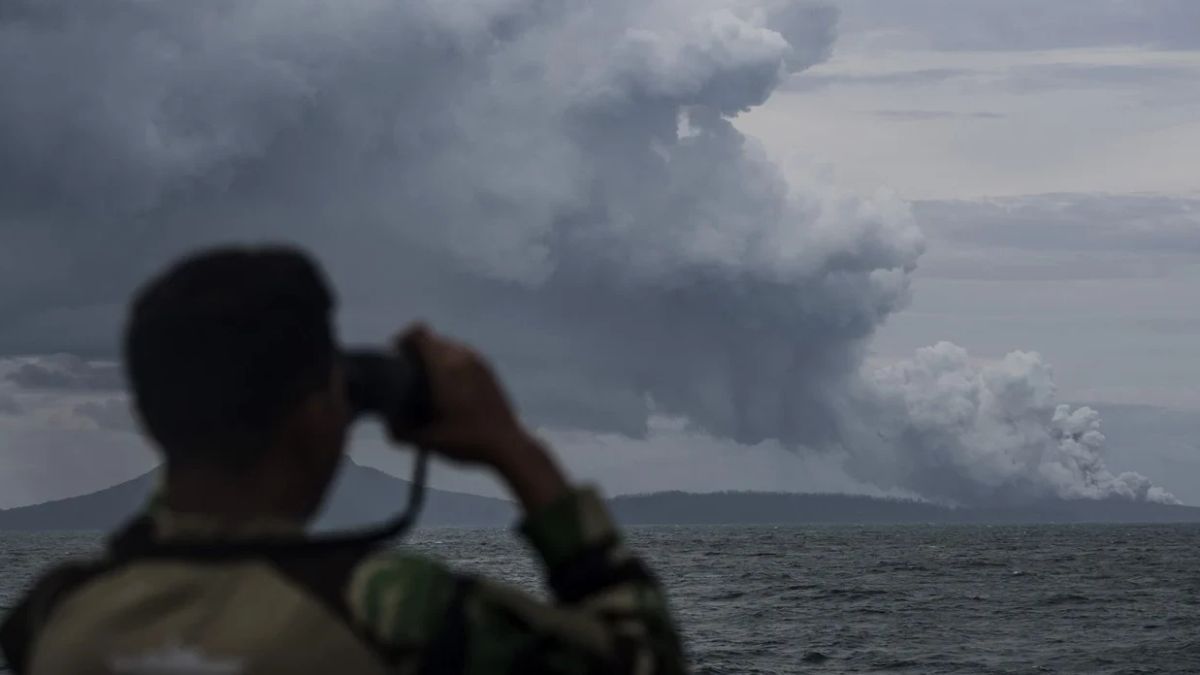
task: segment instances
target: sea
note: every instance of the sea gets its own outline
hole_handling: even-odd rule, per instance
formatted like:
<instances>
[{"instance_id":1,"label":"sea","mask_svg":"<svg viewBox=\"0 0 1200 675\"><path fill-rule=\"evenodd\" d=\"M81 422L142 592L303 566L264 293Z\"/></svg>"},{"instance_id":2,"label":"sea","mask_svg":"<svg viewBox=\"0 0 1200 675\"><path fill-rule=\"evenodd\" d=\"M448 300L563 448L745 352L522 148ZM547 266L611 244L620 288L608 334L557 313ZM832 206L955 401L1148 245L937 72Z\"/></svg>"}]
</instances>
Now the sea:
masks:
<instances>
[{"instance_id":1,"label":"sea","mask_svg":"<svg viewBox=\"0 0 1200 675\"><path fill-rule=\"evenodd\" d=\"M955 673L972 674L1065 673L1110 674L1200 673L1200 526L1007 526L771 527L767 526L643 527L629 529L626 536L667 586L695 674L854 673ZM542 594L540 570L522 543L507 530L429 529L417 531L401 545L436 556L461 569L487 574ZM0 606L10 606L39 569L57 559L97 550L98 534L0 534Z\"/></svg>"}]
</instances>

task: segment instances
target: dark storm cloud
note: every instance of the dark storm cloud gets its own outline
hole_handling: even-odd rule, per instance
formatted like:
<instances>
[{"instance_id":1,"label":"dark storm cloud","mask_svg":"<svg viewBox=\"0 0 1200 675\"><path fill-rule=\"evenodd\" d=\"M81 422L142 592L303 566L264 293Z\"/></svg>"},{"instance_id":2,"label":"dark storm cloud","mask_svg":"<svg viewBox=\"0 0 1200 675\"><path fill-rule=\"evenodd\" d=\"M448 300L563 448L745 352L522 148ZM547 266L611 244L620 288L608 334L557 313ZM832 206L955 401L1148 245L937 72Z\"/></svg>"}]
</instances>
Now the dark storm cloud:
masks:
<instances>
[{"instance_id":1,"label":"dark storm cloud","mask_svg":"<svg viewBox=\"0 0 1200 675\"><path fill-rule=\"evenodd\" d=\"M582 3L515 0L290 3L271 0L209 3L12 2L0 22L0 283L0 348L81 349L112 354L124 298L136 283L179 252L214 241L283 239L318 251L344 299L343 328L348 339L380 339L415 315L479 344L498 361L524 410L539 424L640 436L653 413L679 417L718 438L847 451L856 475L941 499L985 501L1043 496L1168 498L1138 475L1114 476L1105 470L1089 413L1053 408L1048 369L1033 355L1016 353L1001 370L979 370L953 345L939 345L884 373L863 374L865 341L904 303L923 241L906 204L892 196L856 199L818 180L790 185L762 149L732 126L731 116L763 103L784 80L830 54L836 12L803 3L683 1ZM23 379L53 384L66 376L40 371ZM77 411L112 423L111 406Z\"/></svg>"},{"instance_id":2,"label":"dark storm cloud","mask_svg":"<svg viewBox=\"0 0 1200 675\"><path fill-rule=\"evenodd\" d=\"M729 124L728 115L762 103L783 78L829 53L835 13L803 4L754 16L664 2L644 13L641 3L618 4L602 19L562 3L483 3L462 11L420 2L338 5L310 14L268 2L216 6L139 4L109 0L80 9L68 2L28 3L4 25L8 58L0 60L0 86L13 93L0 108L2 250L17 264L0 267L7 323L0 331L0 348L76 346L80 335L117 334L120 301L136 283L178 251L213 240L283 238L319 251L347 304L346 334L377 338L418 314L480 341L514 377L516 393L539 420L636 434L644 426L649 404L694 418L707 429L743 440L829 438L827 395L853 366L860 343L901 302L921 243L902 205L845 200L818 186L810 193L790 193L779 172ZM112 336L92 348L113 348Z\"/></svg>"}]
</instances>

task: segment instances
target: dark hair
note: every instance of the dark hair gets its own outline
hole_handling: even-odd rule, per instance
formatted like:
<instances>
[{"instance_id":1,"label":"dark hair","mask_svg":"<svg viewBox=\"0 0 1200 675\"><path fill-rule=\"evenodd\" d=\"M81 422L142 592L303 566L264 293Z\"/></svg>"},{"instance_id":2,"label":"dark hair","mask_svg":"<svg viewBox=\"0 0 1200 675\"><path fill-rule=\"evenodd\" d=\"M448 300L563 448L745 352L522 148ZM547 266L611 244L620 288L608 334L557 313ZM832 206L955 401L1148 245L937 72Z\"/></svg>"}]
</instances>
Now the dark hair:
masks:
<instances>
[{"instance_id":1,"label":"dark hair","mask_svg":"<svg viewBox=\"0 0 1200 675\"><path fill-rule=\"evenodd\" d=\"M149 435L160 445L169 463L245 466L253 463L284 417L310 393L328 384L335 351L330 315L334 300L317 266L302 252L287 247L227 247L208 250L180 261L142 288L132 303L124 340L124 362L139 414Z\"/></svg>"}]
</instances>

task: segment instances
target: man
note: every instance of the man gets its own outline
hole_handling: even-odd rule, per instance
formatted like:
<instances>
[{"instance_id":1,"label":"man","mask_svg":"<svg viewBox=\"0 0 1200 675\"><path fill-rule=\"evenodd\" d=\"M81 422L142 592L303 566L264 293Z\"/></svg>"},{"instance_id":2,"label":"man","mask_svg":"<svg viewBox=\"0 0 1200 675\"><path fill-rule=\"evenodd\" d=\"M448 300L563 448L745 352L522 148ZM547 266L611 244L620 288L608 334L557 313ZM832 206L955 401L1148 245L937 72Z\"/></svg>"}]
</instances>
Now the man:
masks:
<instances>
[{"instance_id":1,"label":"man","mask_svg":"<svg viewBox=\"0 0 1200 675\"><path fill-rule=\"evenodd\" d=\"M486 363L474 351L421 327L410 329L400 341L419 355L428 374L434 421L419 430L390 425L394 441L421 445L451 460L492 469L507 483L526 513L520 531L542 558L557 602L549 604L490 581L457 574L434 560L352 541L312 546L302 529L317 510L343 453L350 411L330 318L333 300L318 270L300 252L279 248L212 250L183 261L143 288L133 305L124 337L125 365L139 420L164 457L163 488L142 517L113 538L102 560L65 566L45 576L5 623L1 639L11 668L20 673L54 674L469 673L681 673L686 667L662 590L623 544L596 492L570 487L547 450L521 424Z\"/></svg>"}]
</instances>

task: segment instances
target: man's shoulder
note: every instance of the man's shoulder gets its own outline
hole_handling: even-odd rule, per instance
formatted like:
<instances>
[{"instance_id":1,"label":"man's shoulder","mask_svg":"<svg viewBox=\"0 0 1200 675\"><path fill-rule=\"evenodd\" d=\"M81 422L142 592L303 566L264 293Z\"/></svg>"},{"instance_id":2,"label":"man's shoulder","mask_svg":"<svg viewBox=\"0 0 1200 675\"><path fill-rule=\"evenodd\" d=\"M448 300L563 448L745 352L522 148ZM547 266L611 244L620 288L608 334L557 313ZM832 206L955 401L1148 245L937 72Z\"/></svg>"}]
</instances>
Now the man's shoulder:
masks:
<instances>
[{"instance_id":1,"label":"man's shoulder","mask_svg":"<svg viewBox=\"0 0 1200 675\"><path fill-rule=\"evenodd\" d=\"M377 639L392 645L418 646L432 639L443 619L455 604L466 580L451 571L446 565L428 557L406 552L379 552L363 558L353 571L346 589L345 601L354 619Z\"/></svg>"}]
</instances>

